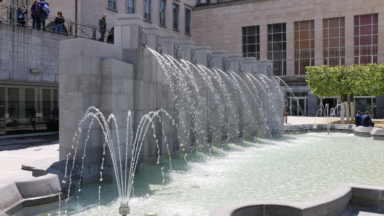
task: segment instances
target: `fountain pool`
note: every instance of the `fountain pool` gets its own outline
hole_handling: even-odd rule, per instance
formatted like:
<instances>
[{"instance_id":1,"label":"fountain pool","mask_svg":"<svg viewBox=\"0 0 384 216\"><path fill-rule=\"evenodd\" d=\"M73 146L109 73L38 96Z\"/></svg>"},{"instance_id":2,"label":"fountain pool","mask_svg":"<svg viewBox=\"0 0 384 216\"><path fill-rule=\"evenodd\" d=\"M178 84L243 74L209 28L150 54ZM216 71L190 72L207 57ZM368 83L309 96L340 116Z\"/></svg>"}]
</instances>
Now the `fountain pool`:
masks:
<instances>
[{"instance_id":1,"label":"fountain pool","mask_svg":"<svg viewBox=\"0 0 384 216\"><path fill-rule=\"evenodd\" d=\"M239 144L231 144L221 147L213 147L207 151L199 150L194 154L185 153L176 159L172 159L172 172L167 159L157 165L146 165L145 170L135 177L134 188L134 195L130 202L131 210L131 215L141 215L152 210L158 212L159 216L170 216L209 215L212 211L221 206L230 203L247 200L279 200L302 201L318 197L329 192L339 183L351 183L376 186L384 186L384 174L382 170L384 148L382 148L383 142L343 133L309 133L305 134L288 134L283 137L268 140L263 139L253 142L246 142ZM68 202L67 206L61 206L62 215L66 210L68 215L118 215L119 204L116 199L118 191L115 184L101 183L95 183L83 187L81 192L77 191ZM58 203L53 203L54 210L39 215L57 215ZM22 212L32 212L30 208L25 208L17 215L22 215ZM101 199L99 203L99 186L101 186L100 193Z\"/></svg>"}]
</instances>

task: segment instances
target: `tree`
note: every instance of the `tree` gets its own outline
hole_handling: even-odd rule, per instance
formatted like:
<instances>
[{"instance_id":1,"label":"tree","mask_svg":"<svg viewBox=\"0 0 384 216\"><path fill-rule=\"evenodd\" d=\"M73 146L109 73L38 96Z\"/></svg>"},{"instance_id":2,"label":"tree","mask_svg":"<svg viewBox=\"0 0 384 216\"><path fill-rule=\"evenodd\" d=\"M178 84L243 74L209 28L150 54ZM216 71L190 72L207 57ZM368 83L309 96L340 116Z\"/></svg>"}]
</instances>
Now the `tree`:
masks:
<instances>
[{"instance_id":1,"label":"tree","mask_svg":"<svg viewBox=\"0 0 384 216\"><path fill-rule=\"evenodd\" d=\"M366 95L375 96L384 95L384 65L368 64L370 65L354 65L346 67L345 66L337 67L320 66L306 67L307 71L306 80L310 89L312 94L319 97L341 96L341 102L344 103L347 101L347 96L351 96Z\"/></svg>"}]
</instances>

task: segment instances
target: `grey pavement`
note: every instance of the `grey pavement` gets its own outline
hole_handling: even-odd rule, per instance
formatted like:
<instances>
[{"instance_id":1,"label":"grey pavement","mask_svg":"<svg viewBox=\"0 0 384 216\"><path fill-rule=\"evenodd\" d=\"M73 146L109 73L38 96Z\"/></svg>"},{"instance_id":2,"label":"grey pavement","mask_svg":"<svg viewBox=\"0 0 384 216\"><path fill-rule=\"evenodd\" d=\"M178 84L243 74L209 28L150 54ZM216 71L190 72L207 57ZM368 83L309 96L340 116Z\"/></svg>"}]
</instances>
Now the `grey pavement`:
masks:
<instances>
[{"instance_id":1,"label":"grey pavement","mask_svg":"<svg viewBox=\"0 0 384 216\"><path fill-rule=\"evenodd\" d=\"M43 160L55 162L59 160L59 146L58 135L53 136L47 136L15 138L9 139L4 139L0 140L0 184L5 181L32 177L32 172L30 171L22 170L22 165L26 166L36 164Z\"/></svg>"}]
</instances>

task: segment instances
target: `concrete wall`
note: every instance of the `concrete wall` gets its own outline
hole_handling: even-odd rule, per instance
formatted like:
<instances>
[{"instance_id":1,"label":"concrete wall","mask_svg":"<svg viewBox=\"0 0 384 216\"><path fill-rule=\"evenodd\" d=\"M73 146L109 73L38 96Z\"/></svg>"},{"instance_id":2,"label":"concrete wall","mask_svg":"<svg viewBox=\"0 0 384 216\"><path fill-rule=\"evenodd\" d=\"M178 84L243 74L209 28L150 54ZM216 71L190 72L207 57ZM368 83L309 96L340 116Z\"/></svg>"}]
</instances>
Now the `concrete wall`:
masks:
<instances>
[{"instance_id":1,"label":"concrete wall","mask_svg":"<svg viewBox=\"0 0 384 216\"><path fill-rule=\"evenodd\" d=\"M0 53L0 80L23 82L38 82L59 84L59 41L67 39L67 37L45 32L37 31L20 27L13 26L6 24L0 24ZM30 73L31 68L41 71L41 73Z\"/></svg>"}]
</instances>

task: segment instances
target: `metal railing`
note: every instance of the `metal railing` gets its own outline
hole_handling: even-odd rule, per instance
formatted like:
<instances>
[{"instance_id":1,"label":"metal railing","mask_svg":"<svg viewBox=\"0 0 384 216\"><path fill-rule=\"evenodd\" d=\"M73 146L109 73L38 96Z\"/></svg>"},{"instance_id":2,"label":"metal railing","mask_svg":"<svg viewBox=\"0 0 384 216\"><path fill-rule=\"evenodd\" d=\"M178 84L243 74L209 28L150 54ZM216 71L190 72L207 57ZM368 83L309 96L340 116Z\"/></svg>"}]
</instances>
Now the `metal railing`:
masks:
<instances>
[{"instance_id":1,"label":"metal railing","mask_svg":"<svg viewBox=\"0 0 384 216\"><path fill-rule=\"evenodd\" d=\"M108 3L108 8L115 9L116 11L116 1L114 0L108 0L107 5Z\"/></svg>"},{"instance_id":2,"label":"metal railing","mask_svg":"<svg viewBox=\"0 0 384 216\"><path fill-rule=\"evenodd\" d=\"M130 14L134 14L134 8L132 7L127 7L127 13Z\"/></svg>"},{"instance_id":3,"label":"metal railing","mask_svg":"<svg viewBox=\"0 0 384 216\"><path fill-rule=\"evenodd\" d=\"M63 28L62 35L78 38L84 38L93 40L97 40L97 33L99 30L99 26L92 25L84 23L73 21L74 20L65 19L64 23L61 25L65 26ZM17 14L18 6L12 5L5 3L0 2L0 23L6 23L11 25L20 26L27 28L33 29L33 20L31 16L32 12L29 8L25 9L27 12L24 17L25 24L21 24L21 19L18 20ZM46 32L57 33L54 28L56 27L55 22L56 16L48 15L45 22L46 26ZM106 43L114 43L114 33L113 29L106 29L105 31ZM36 31L40 31L39 29L35 29ZM96 20L97 23L100 20Z\"/></svg>"}]
</instances>

